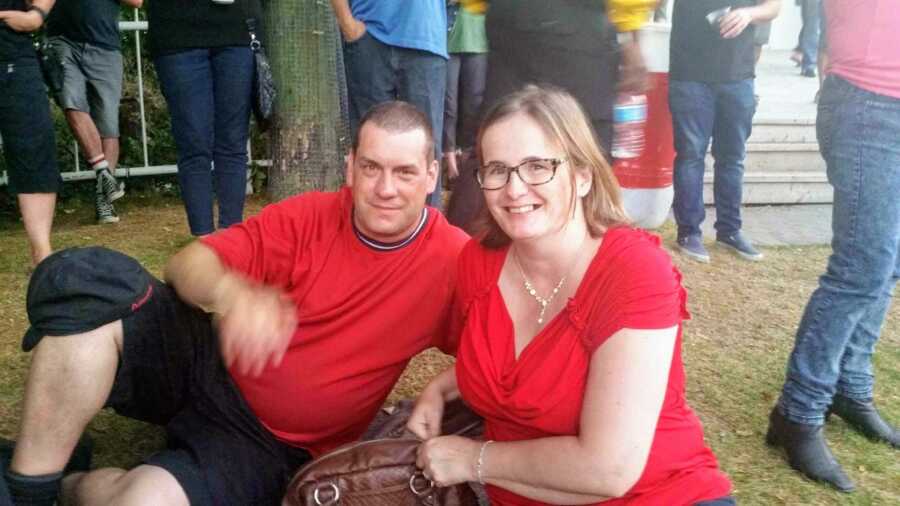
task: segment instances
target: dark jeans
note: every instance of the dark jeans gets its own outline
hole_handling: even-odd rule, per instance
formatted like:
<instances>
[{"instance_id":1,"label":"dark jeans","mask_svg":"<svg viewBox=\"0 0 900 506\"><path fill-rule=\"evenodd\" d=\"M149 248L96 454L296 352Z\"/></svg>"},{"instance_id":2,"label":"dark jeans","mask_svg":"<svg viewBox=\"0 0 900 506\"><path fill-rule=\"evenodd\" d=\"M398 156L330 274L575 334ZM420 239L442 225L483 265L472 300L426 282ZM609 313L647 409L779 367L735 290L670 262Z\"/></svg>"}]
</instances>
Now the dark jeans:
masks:
<instances>
[{"instance_id":1,"label":"dark jeans","mask_svg":"<svg viewBox=\"0 0 900 506\"><path fill-rule=\"evenodd\" d=\"M779 403L782 413L793 422L814 425L823 425L826 411L836 393L853 399L867 401L873 397L874 381L871 358L900 273L900 144L900 99L871 93L835 76L828 76L824 82L818 107L817 132L821 153L826 162L828 179L834 190L832 253L818 287L809 300L796 334L795 344L788 363L786 380Z\"/></svg>"},{"instance_id":2,"label":"dark jeans","mask_svg":"<svg viewBox=\"0 0 900 506\"><path fill-rule=\"evenodd\" d=\"M444 108L443 133L443 148L446 153L459 147L470 148L474 145L474 140L477 133L479 112L484 96L486 82L488 54L484 53L455 53L450 55L447 70L447 81Z\"/></svg>"},{"instance_id":3,"label":"dark jeans","mask_svg":"<svg viewBox=\"0 0 900 506\"><path fill-rule=\"evenodd\" d=\"M724 497L712 500L704 501L695 504L695 506L734 506L737 504L734 498L730 496Z\"/></svg>"},{"instance_id":4,"label":"dark jeans","mask_svg":"<svg viewBox=\"0 0 900 506\"><path fill-rule=\"evenodd\" d=\"M801 66L805 69L816 69L820 32L820 10L821 0L801 0L800 4L801 6L802 26L798 40L798 48L802 54Z\"/></svg>"},{"instance_id":5,"label":"dark jeans","mask_svg":"<svg viewBox=\"0 0 900 506\"><path fill-rule=\"evenodd\" d=\"M674 143L676 151L674 171L674 196L673 209L678 228L678 237L701 234L700 226L706 216L703 201L703 181L706 154L711 140L714 163L714 198L716 210L716 229L718 237L731 235L741 230L742 185L746 142L750 135L755 107L753 79L728 83L712 83L672 80L669 87L669 101L673 124Z\"/></svg>"},{"instance_id":6,"label":"dark jeans","mask_svg":"<svg viewBox=\"0 0 900 506\"><path fill-rule=\"evenodd\" d=\"M344 45L344 56L347 78L348 93L351 105L350 110L351 129L355 132L361 117L373 106L379 103L392 100L401 100L409 102L421 110L430 119L435 143L435 157L440 161L447 59L429 52L387 45L379 41L367 32L361 39ZM439 173L435 190L429 197L429 204L439 208L441 203L441 179Z\"/></svg>"},{"instance_id":7,"label":"dark jeans","mask_svg":"<svg viewBox=\"0 0 900 506\"><path fill-rule=\"evenodd\" d=\"M167 101L171 119L172 132L178 151L178 175L191 233L195 235L209 234L215 230L213 218L213 189L218 200L219 214L218 226L223 228L242 221L248 160L247 151L252 86L254 75L253 57L249 47L233 46L208 49L193 49L157 56L154 61L162 90Z\"/></svg>"}]
</instances>

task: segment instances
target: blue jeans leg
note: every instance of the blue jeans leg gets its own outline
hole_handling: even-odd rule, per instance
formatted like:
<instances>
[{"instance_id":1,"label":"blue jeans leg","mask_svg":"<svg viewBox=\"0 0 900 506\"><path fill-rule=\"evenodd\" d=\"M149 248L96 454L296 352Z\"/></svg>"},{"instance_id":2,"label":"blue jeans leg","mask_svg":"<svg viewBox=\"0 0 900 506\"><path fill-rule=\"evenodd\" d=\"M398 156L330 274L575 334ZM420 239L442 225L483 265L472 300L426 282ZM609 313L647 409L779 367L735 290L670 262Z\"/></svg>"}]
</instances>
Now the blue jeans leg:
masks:
<instances>
[{"instance_id":1,"label":"blue jeans leg","mask_svg":"<svg viewBox=\"0 0 900 506\"><path fill-rule=\"evenodd\" d=\"M673 124L674 145L676 152L673 185L674 195L673 210L678 229L678 237L702 234L700 226L705 218L705 211L703 203L703 177L705 169L705 157L712 135L715 116L715 96L711 85L702 82L671 80L669 88L669 103Z\"/></svg>"},{"instance_id":2,"label":"blue jeans leg","mask_svg":"<svg viewBox=\"0 0 900 506\"><path fill-rule=\"evenodd\" d=\"M213 209L212 160L214 136L214 92L210 51L206 49L193 49L158 56L154 61L162 91L166 99L170 115L172 133L178 153L178 177L191 233L197 236L214 232Z\"/></svg>"},{"instance_id":3,"label":"blue jeans leg","mask_svg":"<svg viewBox=\"0 0 900 506\"><path fill-rule=\"evenodd\" d=\"M398 73L398 98L414 105L426 115L430 121L433 134L435 158L440 161L442 153L441 145L443 121L443 110L446 86L447 60L440 56L425 51L393 47ZM440 172L439 164L436 189L428 198L429 205L441 209L441 196L442 184Z\"/></svg>"},{"instance_id":4,"label":"blue jeans leg","mask_svg":"<svg viewBox=\"0 0 900 506\"><path fill-rule=\"evenodd\" d=\"M801 5L802 26L799 38L799 48L802 54L802 68L815 68L817 61L820 31L820 6L821 0L802 0Z\"/></svg>"},{"instance_id":5,"label":"blue jeans leg","mask_svg":"<svg viewBox=\"0 0 900 506\"><path fill-rule=\"evenodd\" d=\"M253 81L255 72L252 53L248 47L236 46L215 49L211 50L211 58L214 87L215 117L214 116L213 176L219 211L218 226L222 228L241 222L246 192L247 167L248 163L247 146Z\"/></svg>"},{"instance_id":6,"label":"blue jeans leg","mask_svg":"<svg viewBox=\"0 0 900 506\"><path fill-rule=\"evenodd\" d=\"M817 131L821 152L826 162L829 181L834 189L833 232L832 249L827 268L807 306L797 332L794 348L789 359L786 379L779 402L780 409L791 421L815 425L823 423L826 410L836 392L861 400L871 399L874 382L871 365L871 357L894 289L900 273L900 176L900 100L870 93L830 75L824 84L819 104Z\"/></svg>"},{"instance_id":7,"label":"blue jeans leg","mask_svg":"<svg viewBox=\"0 0 900 506\"><path fill-rule=\"evenodd\" d=\"M754 83L752 79L742 81L712 85L716 96L715 117L713 130L712 153L714 160L714 199L716 210L716 221L715 226L718 236L729 236L741 230L741 213L742 191L746 142L751 132L753 116L755 112Z\"/></svg>"},{"instance_id":8,"label":"blue jeans leg","mask_svg":"<svg viewBox=\"0 0 900 506\"><path fill-rule=\"evenodd\" d=\"M351 129L355 134L361 117L373 106L382 102L396 99L395 69L392 65L391 58L391 47L383 43L366 33L358 41L344 43L344 60L347 79L348 94L350 102L350 115Z\"/></svg>"}]
</instances>

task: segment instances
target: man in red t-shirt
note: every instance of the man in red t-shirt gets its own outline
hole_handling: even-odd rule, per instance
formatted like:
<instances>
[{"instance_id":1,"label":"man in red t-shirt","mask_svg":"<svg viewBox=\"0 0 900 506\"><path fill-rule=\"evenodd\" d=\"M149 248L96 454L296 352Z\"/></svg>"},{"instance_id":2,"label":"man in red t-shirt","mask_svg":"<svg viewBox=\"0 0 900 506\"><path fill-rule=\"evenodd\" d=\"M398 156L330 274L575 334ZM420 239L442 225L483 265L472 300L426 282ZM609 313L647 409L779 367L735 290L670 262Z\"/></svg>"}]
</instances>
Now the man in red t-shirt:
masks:
<instances>
[{"instance_id":1,"label":"man in red t-shirt","mask_svg":"<svg viewBox=\"0 0 900 506\"><path fill-rule=\"evenodd\" d=\"M258 216L189 245L173 257L165 269L166 284L153 278L131 258L100 248L70 249L52 256L35 271L27 297L31 326L22 345L35 350L26 391L18 446L5 477L14 501L50 505L56 500L63 469L85 426L102 407L112 407L120 414L166 426L168 447L131 470L109 469L73 474L62 481L62 496L90 504L279 504L288 478L305 460L360 437L412 356L432 345L453 353L456 345L444 338L456 276L455 260L467 237L434 209L425 207L426 195L434 189L437 172L430 126L425 116L408 103L390 102L372 108L363 120L347 162L347 187L335 193L308 193L268 206ZM109 261L119 266L116 279L105 278Z\"/></svg>"}]
</instances>

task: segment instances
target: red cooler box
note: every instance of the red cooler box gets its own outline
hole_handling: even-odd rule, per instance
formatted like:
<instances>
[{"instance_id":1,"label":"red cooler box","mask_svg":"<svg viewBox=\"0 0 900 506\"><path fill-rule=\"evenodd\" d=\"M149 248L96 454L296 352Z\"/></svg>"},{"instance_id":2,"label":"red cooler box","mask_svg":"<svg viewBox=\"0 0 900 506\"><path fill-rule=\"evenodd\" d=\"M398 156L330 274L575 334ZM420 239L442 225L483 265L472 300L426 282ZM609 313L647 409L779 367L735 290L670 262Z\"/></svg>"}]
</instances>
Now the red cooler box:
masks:
<instances>
[{"instance_id":1,"label":"red cooler box","mask_svg":"<svg viewBox=\"0 0 900 506\"><path fill-rule=\"evenodd\" d=\"M641 30L640 37L641 46L650 75L650 89L647 93L647 120L644 127L645 147L641 156L632 159L618 160L613 164L613 171L622 188L625 208L634 223L639 227L653 229L662 225L667 218L673 197L672 183L675 152L673 143L672 122L668 102L669 37L670 24L649 24Z\"/></svg>"}]
</instances>

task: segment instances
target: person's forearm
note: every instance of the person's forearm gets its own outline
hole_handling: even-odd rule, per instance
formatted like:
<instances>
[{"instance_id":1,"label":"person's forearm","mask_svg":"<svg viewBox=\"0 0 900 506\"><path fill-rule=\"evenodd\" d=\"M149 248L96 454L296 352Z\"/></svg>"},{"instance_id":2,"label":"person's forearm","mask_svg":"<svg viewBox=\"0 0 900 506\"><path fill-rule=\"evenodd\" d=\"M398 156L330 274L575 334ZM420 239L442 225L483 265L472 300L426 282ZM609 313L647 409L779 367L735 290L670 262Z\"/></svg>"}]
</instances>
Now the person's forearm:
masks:
<instances>
[{"instance_id":1,"label":"person's forearm","mask_svg":"<svg viewBox=\"0 0 900 506\"><path fill-rule=\"evenodd\" d=\"M482 469L482 476L486 482L508 489L518 494L545 502L583 504L621 496L634 485L643 469L629 469L625 467L630 460L613 455L598 456L596 450L587 448L576 436L561 436L492 444L487 448Z\"/></svg>"},{"instance_id":2,"label":"person's forearm","mask_svg":"<svg viewBox=\"0 0 900 506\"><path fill-rule=\"evenodd\" d=\"M352 21L354 19L352 13L348 0L330 0L337 20L342 30L346 30L348 26Z\"/></svg>"},{"instance_id":3,"label":"person's forearm","mask_svg":"<svg viewBox=\"0 0 900 506\"><path fill-rule=\"evenodd\" d=\"M781 5L781 0L763 0L755 6L746 8L753 19L752 22L757 23L773 20L779 14Z\"/></svg>"},{"instance_id":4,"label":"person's forearm","mask_svg":"<svg viewBox=\"0 0 900 506\"><path fill-rule=\"evenodd\" d=\"M190 304L204 309L209 312L217 312L216 303L222 290L226 290L229 283L243 282L240 277L230 273L225 267L214 250L198 241L195 241L172 257L165 267L164 278L167 283L174 287L180 298Z\"/></svg>"},{"instance_id":5,"label":"person's forearm","mask_svg":"<svg viewBox=\"0 0 900 506\"><path fill-rule=\"evenodd\" d=\"M55 4L55 0L33 0L28 4L35 6L45 11L45 12L49 12Z\"/></svg>"}]
</instances>

